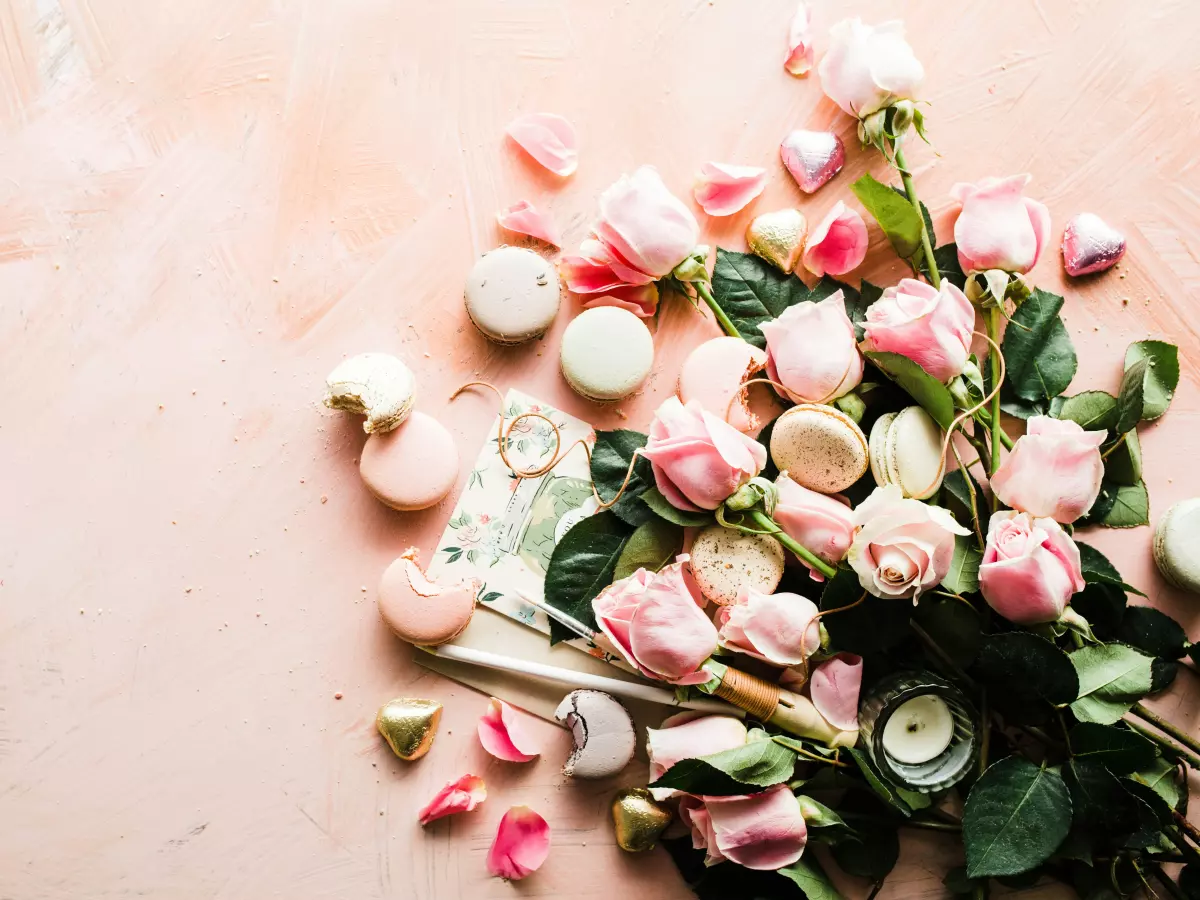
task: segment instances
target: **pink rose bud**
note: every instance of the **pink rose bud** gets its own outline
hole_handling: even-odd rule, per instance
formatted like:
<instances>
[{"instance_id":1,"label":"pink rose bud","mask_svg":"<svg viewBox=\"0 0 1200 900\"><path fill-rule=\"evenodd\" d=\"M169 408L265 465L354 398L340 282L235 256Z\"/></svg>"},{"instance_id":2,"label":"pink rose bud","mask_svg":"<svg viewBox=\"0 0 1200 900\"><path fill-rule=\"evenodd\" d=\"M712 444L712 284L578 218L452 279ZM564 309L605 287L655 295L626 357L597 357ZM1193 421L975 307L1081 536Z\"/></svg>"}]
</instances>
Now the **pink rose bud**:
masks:
<instances>
[{"instance_id":1,"label":"pink rose bud","mask_svg":"<svg viewBox=\"0 0 1200 900\"><path fill-rule=\"evenodd\" d=\"M800 485L783 473L775 481L778 499L773 516L776 523L792 538L825 562L835 566L844 558L852 542L854 530L853 513L849 505L835 496L818 493ZM816 572L813 577L821 578Z\"/></svg>"},{"instance_id":2,"label":"pink rose bud","mask_svg":"<svg viewBox=\"0 0 1200 900\"><path fill-rule=\"evenodd\" d=\"M1038 518L1051 518L1062 524L1072 523L1089 510L1099 496L1104 470L1099 448L1107 436L1105 431L1087 431L1073 421L1038 416L1028 419L1026 435L1020 437L991 480L993 491L1007 506Z\"/></svg>"},{"instance_id":3,"label":"pink rose bud","mask_svg":"<svg viewBox=\"0 0 1200 900\"><path fill-rule=\"evenodd\" d=\"M959 183L954 185L950 193L963 206L954 228L960 264L966 273L996 269L1024 274L1034 267L1049 237L1050 227L1050 213L1042 203L1022 196L1022 191L1032 178L1029 174L1024 174L1003 178L988 177L975 184Z\"/></svg>"},{"instance_id":4,"label":"pink rose bud","mask_svg":"<svg viewBox=\"0 0 1200 900\"><path fill-rule=\"evenodd\" d=\"M680 556L676 562L655 573L641 569L609 586L592 601L593 611L598 625L615 651L645 676L678 684L694 684L706 682L710 677L706 671L697 671L717 647L717 630L703 610L704 600L686 579L683 569L688 557Z\"/></svg>"},{"instance_id":5,"label":"pink rose bud","mask_svg":"<svg viewBox=\"0 0 1200 900\"><path fill-rule=\"evenodd\" d=\"M899 485L878 487L854 512L854 523L859 528L846 558L858 576L862 587L873 596L884 598L912 598L915 603L922 593L937 586L948 573L954 552L956 535L968 535L970 531L957 523L947 510L905 497Z\"/></svg>"},{"instance_id":6,"label":"pink rose bud","mask_svg":"<svg viewBox=\"0 0 1200 900\"><path fill-rule=\"evenodd\" d=\"M702 757L738 747L746 743L748 731L743 721L732 716L711 715L692 719L676 724L670 724L675 717L668 719L660 729L647 729L647 752L650 763L650 783L657 781L674 765L682 760Z\"/></svg>"},{"instance_id":7,"label":"pink rose bud","mask_svg":"<svg viewBox=\"0 0 1200 900\"><path fill-rule=\"evenodd\" d=\"M714 864L726 859L750 869L775 870L792 864L802 856L807 841L807 828L797 799L786 785L780 784L756 794L740 796L686 796L680 801L680 818L692 831L693 847L707 850L706 864Z\"/></svg>"},{"instance_id":8,"label":"pink rose bud","mask_svg":"<svg viewBox=\"0 0 1200 900\"><path fill-rule=\"evenodd\" d=\"M861 215L839 200L810 234L802 256L802 263L810 272L819 277L829 274L842 275L858 267L865 260L868 244L868 235L866 225Z\"/></svg>"},{"instance_id":9,"label":"pink rose bud","mask_svg":"<svg viewBox=\"0 0 1200 900\"><path fill-rule=\"evenodd\" d=\"M789 307L777 318L759 325L768 346L768 376L783 385L790 399L797 403L827 403L852 391L862 380L864 362L857 345L854 327L846 313L843 293L839 290L817 303L802 302Z\"/></svg>"},{"instance_id":10,"label":"pink rose bud","mask_svg":"<svg viewBox=\"0 0 1200 900\"><path fill-rule=\"evenodd\" d=\"M818 67L822 88L829 98L848 114L860 119L902 100L915 100L924 77L924 69L905 38L903 22L891 21L875 26L866 25L857 17L837 22L829 31L830 45Z\"/></svg>"},{"instance_id":11,"label":"pink rose bud","mask_svg":"<svg viewBox=\"0 0 1200 900\"><path fill-rule=\"evenodd\" d=\"M990 520L984 557L979 572L980 590L990 607L1012 623L1025 626L1054 622L1061 617L1073 594L1085 589L1078 547L1055 520L1009 510L995 513Z\"/></svg>"},{"instance_id":12,"label":"pink rose bud","mask_svg":"<svg viewBox=\"0 0 1200 900\"><path fill-rule=\"evenodd\" d=\"M767 453L762 444L743 434L694 400L685 405L672 395L660 405L650 426L648 440L642 454L651 462L657 487L670 504L680 509L692 511L716 509L728 497L761 471L767 460Z\"/></svg>"},{"instance_id":13,"label":"pink rose bud","mask_svg":"<svg viewBox=\"0 0 1200 900\"><path fill-rule=\"evenodd\" d=\"M872 350L900 354L917 363L931 376L944 383L962 373L969 356L976 311L963 292L947 280L943 281L940 290L920 281L905 278L897 285L886 288L880 298L868 308L864 326L867 346Z\"/></svg>"},{"instance_id":14,"label":"pink rose bud","mask_svg":"<svg viewBox=\"0 0 1200 900\"><path fill-rule=\"evenodd\" d=\"M816 618L819 610L811 600L795 593L764 594L748 586L742 586L735 603L719 608L716 618L720 646L781 667L799 664L818 650L821 644L820 631Z\"/></svg>"}]
</instances>

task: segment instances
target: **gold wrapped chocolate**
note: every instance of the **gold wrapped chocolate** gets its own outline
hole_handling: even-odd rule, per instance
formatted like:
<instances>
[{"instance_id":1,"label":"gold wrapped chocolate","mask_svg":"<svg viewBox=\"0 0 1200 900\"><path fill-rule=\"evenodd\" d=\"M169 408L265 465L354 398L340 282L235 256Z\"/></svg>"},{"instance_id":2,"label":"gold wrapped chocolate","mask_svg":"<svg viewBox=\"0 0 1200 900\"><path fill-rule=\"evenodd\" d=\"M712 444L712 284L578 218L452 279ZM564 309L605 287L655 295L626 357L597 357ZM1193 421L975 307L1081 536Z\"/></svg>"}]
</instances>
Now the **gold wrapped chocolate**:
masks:
<instances>
[{"instance_id":1,"label":"gold wrapped chocolate","mask_svg":"<svg viewBox=\"0 0 1200 900\"><path fill-rule=\"evenodd\" d=\"M630 788L619 791L613 800L611 810L616 840L619 847L628 852L641 852L651 849L671 821L672 813L656 802L647 788Z\"/></svg>"},{"instance_id":2,"label":"gold wrapped chocolate","mask_svg":"<svg viewBox=\"0 0 1200 900\"><path fill-rule=\"evenodd\" d=\"M803 252L808 225L804 216L798 209L785 209L760 215L753 220L747 228L746 238L750 251L787 273L792 272L799 261Z\"/></svg>"},{"instance_id":3,"label":"gold wrapped chocolate","mask_svg":"<svg viewBox=\"0 0 1200 900\"><path fill-rule=\"evenodd\" d=\"M377 728L397 756L407 761L413 761L425 755L431 747L439 725L443 707L438 701L409 698L398 698L390 701L380 708L376 722Z\"/></svg>"}]
</instances>

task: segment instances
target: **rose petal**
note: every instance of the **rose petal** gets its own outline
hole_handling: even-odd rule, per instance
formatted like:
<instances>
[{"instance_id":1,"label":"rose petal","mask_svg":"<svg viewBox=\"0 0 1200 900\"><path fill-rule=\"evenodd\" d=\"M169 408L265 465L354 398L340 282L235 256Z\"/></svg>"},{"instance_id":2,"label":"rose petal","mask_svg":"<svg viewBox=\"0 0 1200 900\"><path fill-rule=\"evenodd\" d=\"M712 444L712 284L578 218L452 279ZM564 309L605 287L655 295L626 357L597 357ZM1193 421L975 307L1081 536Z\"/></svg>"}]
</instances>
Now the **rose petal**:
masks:
<instances>
[{"instance_id":1,"label":"rose petal","mask_svg":"<svg viewBox=\"0 0 1200 900\"><path fill-rule=\"evenodd\" d=\"M570 122L561 116L545 113L535 113L521 116L509 123L507 130L508 135L541 165L560 176L568 176L576 171L578 159L578 145L575 131Z\"/></svg>"},{"instance_id":2,"label":"rose petal","mask_svg":"<svg viewBox=\"0 0 1200 900\"><path fill-rule=\"evenodd\" d=\"M546 820L530 808L523 806L514 806L508 810L500 821L496 836L489 850L486 864L490 874L511 880L522 879L538 869L546 860L550 847L550 831Z\"/></svg>"},{"instance_id":3,"label":"rose petal","mask_svg":"<svg viewBox=\"0 0 1200 900\"><path fill-rule=\"evenodd\" d=\"M767 182L766 169L758 167L734 165L716 162L706 162L700 169L694 189L694 195L697 202L706 213L713 216L728 216L741 210L762 192Z\"/></svg>"},{"instance_id":4,"label":"rose petal","mask_svg":"<svg viewBox=\"0 0 1200 900\"><path fill-rule=\"evenodd\" d=\"M810 679L810 697L818 712L829 722L843 731L853 731L858 729L858 706L862 677L862 658L853 654L840 653L815 668Z\"/></svg>"},{"instance_id":5,"label":"rose petal","mask_svg":"<svg viewBox=\"0 0 1200 900\"><path fill-rule=\"evenodd\" d=\"M804 76L811 70L814 59L814 46L811 25L811 13L806 4L801 2L791 23L788 42L789 52L784 64L785 69L791 74L797 76Z\"/></svg>"},{"instance_id":6,"label":"rose petal","mask_svg":"<svg viewBox=\"0 0 1200 900\"><path fill-rule=\"evenodd\" d=\"M419 821L422 826L440 818L454 814L471 811L486 799L487 793L484 780L478 776L468 774L451 783L447 783L419 813Z\"/></svg>"},{"instance_id":7,"label":"rose petal","mask_svg":"<svg viewBox=\"0 0 1200 900\"><path fill-rule=\"evenodd\" d=\"M711 821L711 833L716 849L722 857L747 868L758 870L775 870L793 863L802 856L807 841L807 829L798 801L787 786L781 784L760 793L746 796L715 797L707 796L702 798ZM710 857L714 848L711 842L709 847Z\"/></svg>"},{"instance_id":8,"label":"rose petal","mask_svg":"<svg viewBox=\"0 0 1200 900\"><path fill-rule=\"evenodd\" d=\"M477 731L482 746L492 755L502 760L513 762L527 762L538 756L540 752L527 732L524 725L515 709L503 701L493 697L489 701L488 709L478 722Z\"/></svg>"},{"instance_id":9,"label":"rose petal","mask_svg":"<svg viewBox=\"0 0 1200 900\"><path fill-rule=\"evenodd\" d=\"M612 289L599 296L590 296L583 304L583 308L592 308L600 306L613 306L625 309L642 318L651 318L655 314L660 296L657 286L653 283L645 285L631 285Z\"/></svg>"},{"instance_id":10,"label":"rose petal","mask_svg":"<svg viewBox=\"0 0 1200 900\"><path fill-rule=\"evenodd\" d=\"M559 248L562 244L557 227L550 215L539 210L528 201L521 200L497 214L497 220L501 227L507 230L532 237Z\"/></svg>"},{"instance_id":11,"label":"rose petal","mask_svg":"<svg viewBox=\"0 0 1200 900\"><path fill-rule=\"evenodd\" d=\"M747 728L741 720L732 716L710 715L688 721L681 724L655 729L647 729L647 752L650 762L650 783L656 781L675 764L684 759L696 758L739 747L746 742Z\"/></svg>"},{"instance_id":12,"label":"rose petal","mask_svg":"<svg viewBox=\"0 0 1200 900\"><path fill-rule=\"evenodd\" d=\"M811 234L803 256L803 265L818 278L826 274L839 275L844 274L856 268L863 262L867 250L868 238L866 225L860 214L839 201L831 210Z\"/></svg>"}]
</instances>

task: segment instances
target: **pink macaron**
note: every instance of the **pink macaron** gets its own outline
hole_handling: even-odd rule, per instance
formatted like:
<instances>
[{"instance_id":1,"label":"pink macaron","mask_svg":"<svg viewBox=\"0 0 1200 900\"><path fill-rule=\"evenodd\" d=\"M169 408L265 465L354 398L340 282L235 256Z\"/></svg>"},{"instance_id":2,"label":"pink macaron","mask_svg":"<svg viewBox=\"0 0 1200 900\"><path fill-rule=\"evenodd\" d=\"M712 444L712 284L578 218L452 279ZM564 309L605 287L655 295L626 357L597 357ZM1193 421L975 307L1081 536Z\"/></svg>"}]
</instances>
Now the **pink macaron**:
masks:
<instances>
[{"instance_id":1,"label":"pink macaron","mask_svg":"<svg viewBox=\"0 0 1200 900\"><path fill-rule=\"evenodd\" d=\"M475 579L453 584L444 585L431 582L419 566L419 551L410 547L383 572L378 589L378 606L381 617L396 635L409 643L431 646L450 642L467 627L472 617L481 583Z\"/></svg>"},{"instance_id":2,"label":"pink macaron","mask_svg":"<svg viewBox=\"0 0 1200 900\"><path fill-rule=\"evenodd\" d=\"M359 467L361 476L368 489L382 502L395 509L404 511L425 509L438 503L452 490L457 481L459 469L459 454L452 435L440 422L428 415L414 410L403 424L388 433L372 433L363 448Z\"/></svg>"},{"instance_id":3,"label":"pink macaron","mask_svg":"<svg viewBox=\"0 0 1200 900\"><path fill-rule=\"evenodd\" d=\"M684 362L679 379L679 395L684 404L695 399L708 411L724 420L728 411L728 423L742 432L750 432L757 427L758 421L748 405L746 388L742 385L766 367L767 353L740 338L727 336L712 339L696 347Z\"/></svg>"}]
</instances>

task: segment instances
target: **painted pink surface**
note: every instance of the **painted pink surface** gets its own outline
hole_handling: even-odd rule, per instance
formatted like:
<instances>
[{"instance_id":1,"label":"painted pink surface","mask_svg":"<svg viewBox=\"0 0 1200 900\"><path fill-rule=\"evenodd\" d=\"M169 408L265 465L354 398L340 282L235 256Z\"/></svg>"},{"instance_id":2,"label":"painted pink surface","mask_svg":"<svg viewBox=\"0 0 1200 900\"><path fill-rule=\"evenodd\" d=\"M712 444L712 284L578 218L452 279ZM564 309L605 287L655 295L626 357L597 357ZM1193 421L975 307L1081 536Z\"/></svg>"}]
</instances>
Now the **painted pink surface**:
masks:
<instances>
[{"instance_id":1,"label":"painted pink surface","mask_svg":"<svg viewBox=\"0 0 1200 900\"><path fill-rule=\"evenodd\" d=\"M0 5L0 498L0 895L28 898L155 896L178 898L344 897L689 896L662 852L632 858L615 849L605 810L616 783L569 783L558 773L569 738L544 722L531 724L546 748L539 761L519 767L490 760L473 734L486 698L418 669L377 620L372 589L383 567L408 544L431 548L453 501L421 514L397 514L370 498L354 468L364 437L357 422L319 407L323 376L345 355L373 349L403 354L419 373L420 408L443 419L471 459L494 412L486 396L446 400L453 387L475 376L527 389L602 426L639 425L673 388L681 359L716 327L675 297L661 315L655 371L643 394L615 410L574 398L557 375L556 339L576 307L569 303L546 341L517 350L489 346L469 325L459 297L472 259L501 240L494 213L522 198L554 213L570 249L584 236L599 191L638 163L655 163L678 195L689 199L692 174L710 158L770 168L767 192L736 217L703 220L708 242L736 247L755 213L796 204L815 221L879 158L856 149L851 124L820 93L815 76L797 81L782 70L793 0L640 3L306 0L1 0ZM1030 170L1031 194L1050 205L1057 238L1070 215L1089 209L1128 233L1129 253L1118 271L1064 286L1057 251L1045 255L1032 277L1068 297L1065 317L1082 354L1075 388L1115 387L1126 342L1155 335L1184 345L1185 376L1170 414L1143 434L1156 518L1174 499L1200 494L1200 403L1192 360L1200 346L1200 199L1197 10L1181 2L1007 3L833 3L814 3L819 55L831 20L854 11L875 22L902 12L927 71L933 139L942 156L915 147L916 183L948 240L951 183ZM517 888L486 876L484 857L504 808L527 803L551 821L554 842L547 865ZM433 753L412 766L395 760L372 728L376 707L397 694L438 697L447 709ZM546 110L569 116L581 134L580 170L567 181L540 170L502 136L515 114ZM778 162L778 141L795 127L838 129L850 149L845 172L811 198L802 196ZM1195 600L1168 589L1152 568L1148 528L1094 537L1129 579L1200 636ZM959 860L939 837L904 835L905 860L881 896L942 896L941 872ZM443 783L469 771L487 778L490 798L478 811L419 829L415 815ZM1196 731L1196 676L1188 669L1157 706ZM879 283L902 275L875 226L864 275Z\"/></svg>"}]
</instances>

